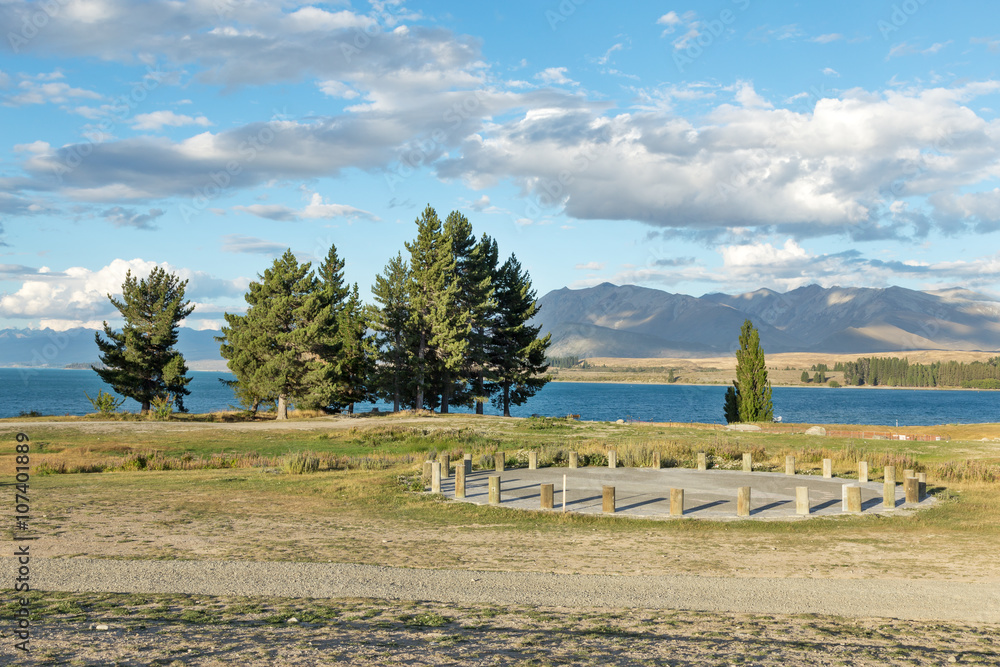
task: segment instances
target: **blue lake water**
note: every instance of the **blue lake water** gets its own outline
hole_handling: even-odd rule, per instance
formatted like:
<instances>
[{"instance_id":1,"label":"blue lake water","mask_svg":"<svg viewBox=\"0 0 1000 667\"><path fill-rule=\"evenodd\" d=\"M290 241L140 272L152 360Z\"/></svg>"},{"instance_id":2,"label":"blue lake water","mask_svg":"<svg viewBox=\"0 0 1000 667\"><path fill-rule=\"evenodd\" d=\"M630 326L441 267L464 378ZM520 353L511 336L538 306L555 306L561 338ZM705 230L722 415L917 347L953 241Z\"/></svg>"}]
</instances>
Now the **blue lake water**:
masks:
<instances>
[{"instance_id":1,"label":"blue lake water","mask_svg":"<svg viewBox=\"0 0 1000 667\"><path fill-rule=\"evenodd\" d=\"M909 390L903 389L774 387L773 392L774 412L787 422L865 424L900 426L960 423L1000 422L1000 392L988 391ZM663 421L723 423L724 386L568 383L552 382L523 406L511 408L514 416L579 414L583 420L611 420L630 418L645 421ZM0 369L0 417L12 417L32 410L51 415L80 415L94 411L84 393L94 397L102 389L109 390L93 371L52 369ZM194 372L185 403L190 412L207 412L226 409L235 402L231 390L218 379L233 379L228 373ZM122 409L137 411L140 405L129 399ZM355 411L369 411L371 404L358 404ZM488 414L499 414L490 406L486 406ZM380 410L392 408L379 403Z\"/></svg>"}]
</instances>

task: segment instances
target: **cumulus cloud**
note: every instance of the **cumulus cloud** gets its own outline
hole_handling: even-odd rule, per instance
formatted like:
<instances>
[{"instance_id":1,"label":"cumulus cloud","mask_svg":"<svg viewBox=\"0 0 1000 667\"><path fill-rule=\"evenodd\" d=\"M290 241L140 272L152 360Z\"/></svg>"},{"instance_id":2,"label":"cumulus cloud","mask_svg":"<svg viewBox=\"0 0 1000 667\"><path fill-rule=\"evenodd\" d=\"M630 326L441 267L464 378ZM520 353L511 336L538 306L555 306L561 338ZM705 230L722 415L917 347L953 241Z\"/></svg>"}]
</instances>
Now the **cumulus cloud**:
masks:
<instances>
[{"instance_id":1,"label":"cumulus cloud","mask_svg":"<svg viewBox=\"0 0 1000 667\"><path fill-rule=\"evenodd\" d=\"M659 227L693 231L722 230L736 226L774 228L798 238L846 232L857 238L899 238L907 228L914 237L926 234L928 220L939 226L962 224L975 212L985 218L993 215L990 207L934 207L929 198L991 181L1000 152L997 140L1000 122L981 117L966 105L970 100L1000 90L1000 82L986 81L950 88L909 89L879 93L856 89L831 97L796 102L797 110L775 108L746 82L736 86L731 103L722 102L697 122L657 107L609 116L591 108L533 110L463 143L461 154L441 160L437 169L442 176L484 185L510 178L533 200L535 217L560 210L580 219L638 220ZM895 216L889 210L890 203L903 193L928 209Z\"/></svg>"},{"instance_id":2,"label":"cumulus cloud","mask_svg":"<svg viewBox=\"0 0 1000 667\"><path fill-rule=\"evenodd\" d=\"M36 274L27 276L18 290L0 297L0 316L13 319L38 320L59 323L63 329L120 317L107 298L108 294L120 296L122 283L128 270L137 278L145 278L154 267L159 266L189 282L185 295L190 301L215 300L221 297L234 298L244 293L246 282L242 279L229 281L216 278L206 273L137 258L131 260L117 259L97 270L80 267L70 267L58 272L39 270Z\"/></svg>"},{"instance_id":3,"label":"cumulus cloud","mask_svg":"<svg viewBox=\"0 0 1000 667\"><path fill-rule=\"evenodd\" d=\"M550 67L536 74L535 78L545 84L554 85L579 85L565 75L568 71L566 67Z\"/></svg>"},{"instance_id":4,"label":"cumulus cloud","mask_svg":"<svg viewBox=\"0 0 1000 667\"><path fill-rule=\"evenodd\" d=\"M3 97L3 105L13 107L48 104L62 104L85 99L102 99L101 95L93 91L73 87L61 81L43 81L33 78L21 80L13 92Z\"/></svg>"}]
</instances>

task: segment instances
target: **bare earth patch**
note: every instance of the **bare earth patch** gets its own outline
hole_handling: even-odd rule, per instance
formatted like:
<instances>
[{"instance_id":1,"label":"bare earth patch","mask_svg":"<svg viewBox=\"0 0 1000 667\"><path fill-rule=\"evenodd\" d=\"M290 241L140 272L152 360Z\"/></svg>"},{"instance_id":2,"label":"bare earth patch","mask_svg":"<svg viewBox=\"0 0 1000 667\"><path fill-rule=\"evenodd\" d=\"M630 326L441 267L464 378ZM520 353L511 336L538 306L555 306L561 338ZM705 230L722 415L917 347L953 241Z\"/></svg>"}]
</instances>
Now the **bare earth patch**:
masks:
<instances>
[{"instance_id":1,"label":"bare earth patch","mask_svg":"<svg viewBox=\"0 0 1000 667\"><path fill-rule=\"evenodd\" d=\"M1000 660L997 627L946 623L916 623L879 619L851 620L828 617L702 613L685 611L541 608L517 606L450 605L351 599L305 600L187 596L47 594L32 603L44 612L31 648L39 664L64 665L103 664L180 666L240 664L245 666L345 664L352 665L775 665L886 665L997 664ZM0 658L16 658L9 635L0 639Z\"/></svg>"}]
</instances>

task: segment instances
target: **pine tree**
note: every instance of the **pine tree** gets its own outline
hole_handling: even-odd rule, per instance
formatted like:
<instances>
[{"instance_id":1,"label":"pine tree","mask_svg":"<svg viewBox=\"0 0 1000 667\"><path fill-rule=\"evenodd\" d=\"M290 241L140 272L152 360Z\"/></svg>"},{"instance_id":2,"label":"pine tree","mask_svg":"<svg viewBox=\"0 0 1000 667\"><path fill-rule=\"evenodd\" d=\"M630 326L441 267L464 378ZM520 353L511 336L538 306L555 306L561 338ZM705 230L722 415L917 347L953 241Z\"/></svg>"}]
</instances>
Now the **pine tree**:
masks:
<instances>
[{"instance_id":1,"label":"pine tree","mask_svg":"<svg viewBox=\"0 0 1000 667\"><path fill-rule=\"evenodd\" d=\"M316 351L317 330L322 322L316 318L317 306L314 299L318 284L310 269L310 262L300 265L291 250L287 250L256 282L251 282L245 299L249 305L245 315L225 314L228 326L222 328L221 352L237 379L239 390L276 402L277 419L286 419L288 403L306 398L310 390L309 375L316 372L319 363Z\"/></svg>"},{"instance_id":2,"label":"pine tree","mask_svg":"<svg viewBox=\"0 0 1000 667\"><path fill-rule=\"evenodd\" d=\"M808 371L804 370L803 370L801 374L800 379L801 382L806 383L810 382L810 376Z\"/></svg>"},{"instance_id":3,"label":"pine tree","mask_svg":"<svg viewBox=\"0 0 1000 667\"><path fill-rule=\"evenodd\" d=\"M378 398L393 401L393 411L398 411L405 396L409 394L409 383L407 339L407 325L410 318L410 310L408 294L409 284L409 267L398 252L388 263L381 274L376 277L372 292L376 305L370 311L369 319L375 332L374 346L377 362L374 371L374 390Z\"/></svg>"},{"instance_id":4,"label":"pine tree","mask_svg":"<svg viewBox=\"0 0 1000 667\"><path fill-rule=\"evenodd\" d=\"M737 351L736 379L731 390L735 395L736 411L732 410L730 394L727 392L725 411L727 420L732 416L736 421L747 422L771 421L773 417L773 410L771 386L767 377L767 371L763 351L760 346L759 333L748 318L742 325L739 341L740 347Z\"/></svg>"},{"instance_id":5,"label":"pine tree","mask_svg":"<svg viewBox=\"0 0 1000 667\"><path fill-rule=\"evenodd\" d=\"M100 332L95 333L96 343L101 353L102 368L93 367L103 381L108 384L120 395L132 398L141 404L141 413L148 413L152 399L171 397L179 410L184 413L183 397L191 392L186 388L191 379L186 375L188 371L182 354L173 348L177 344L179 323L194 311L194 306L184 299L187 282L157 266L147 278L137 281L129 271L122 286L122 300L115 299L109 293L108 298L125 319L121 333L114 332L105 320L102 326L108 341L102 340Z\"/></svg>"},{"instance_id":6,"label":"pine tree","mask_svg":"<svg viewBox=\"0 0 1000 667\"><path fill-rule=\"evenodd\" d=\"M528 272L523 270L515 255L511 256L500 269L496 277L494 297L496 304L492 343L492 370L496 378L491 384L494 405L503 411L504 416L510 416L510 405L522 405L552 378L540 375L549 369L545 354L552 336L548 334L543 338L538 338L541 326L527 324L539 311Z\"/></svg>"},{"instance_id":7,"label":"pine tree","mask_svg":"<svg viewBox=\"0 0 1000 667\"><path fill-rule=\"evenodd\" d=\"M450 237L444 234L441 223L434 209L428 205L422 215L416 221L418 232L417 238L406 246L410 253L410 319L408 325L411 370L415 392L415 408L422 408L427 404L433 407L437 400L430 395L439 388L441 412L447 413L450 394L450 383L462 366L468 346L467 336L470 328L457 307L459 287L453 277L456 265Z\"/></svg>"},{"instance_id":8,"label":"pine tree","mask_svg":"<svg viewBox=\"0 0 1000 667\"><path fill-rule=\"evenodd\" d=\"M371 381L373 376L375 352L370 338L367 333L369 326L359 294L357 284L354 284L343 306L338 312L336 322L336 346L339 352L332 364L335 381L334 397L337 407L347 407L349 413L353 413L354 403L370 400L374 395Z\"/></svg>"},{"instance_id":9,"label":"pine tree","mask_svg":"<svg viewBox=\"0 0 1000 667\"><path fill-rule=\"evenodd\" d=\"M740 421L738 401L735 385L729 386L725 395L724 410L724 415L727 423L735 423Z\"/></svg>"}]
</instances>

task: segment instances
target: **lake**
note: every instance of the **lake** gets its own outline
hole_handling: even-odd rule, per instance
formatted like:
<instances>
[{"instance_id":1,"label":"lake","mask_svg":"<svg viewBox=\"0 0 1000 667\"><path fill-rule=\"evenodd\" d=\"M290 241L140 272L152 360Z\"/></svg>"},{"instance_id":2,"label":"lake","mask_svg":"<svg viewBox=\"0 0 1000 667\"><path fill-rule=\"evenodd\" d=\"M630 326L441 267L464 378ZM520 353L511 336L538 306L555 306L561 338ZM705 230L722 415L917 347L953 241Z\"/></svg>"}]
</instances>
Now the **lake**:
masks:
<instances>
[{"instance_id":1,"label":"lake","mask_svg":"<svg viewBox=\"0 0 1000 667\"><path fill-rule=\"evenodd\" d=\"M787 422L865 424L899 426L963 423L1000 422L1000 391L910 390L905 389L774 387L773 392L775 414ZM613 420L630 418L643 421L662 421L724 423L722 409L726 386L714 386L573 383L552 382L524 405L511 409L514 416L579 414L582 420ZM81 415L94 411L84 392L94 398L101 389L109 389L93 371L84 370L0 368L0 417L13 417L32 410L51 415ZM226 409L235 402L231 390L219 380L233 378L229 373L194 372L185 403L190 412L208 412ZM129 399L122 408L136 412L140 405ZM371 404L357 404L356 411L369 411ZM486 406L488 414L499 414L492 406ZM392 407L379 405L381 411Z\"/></svg>"}]
</instances>

